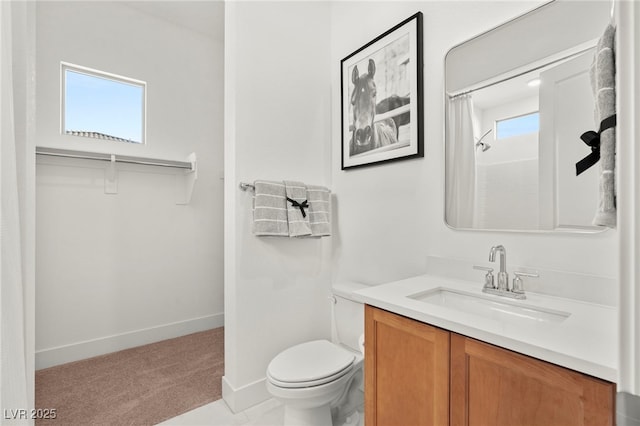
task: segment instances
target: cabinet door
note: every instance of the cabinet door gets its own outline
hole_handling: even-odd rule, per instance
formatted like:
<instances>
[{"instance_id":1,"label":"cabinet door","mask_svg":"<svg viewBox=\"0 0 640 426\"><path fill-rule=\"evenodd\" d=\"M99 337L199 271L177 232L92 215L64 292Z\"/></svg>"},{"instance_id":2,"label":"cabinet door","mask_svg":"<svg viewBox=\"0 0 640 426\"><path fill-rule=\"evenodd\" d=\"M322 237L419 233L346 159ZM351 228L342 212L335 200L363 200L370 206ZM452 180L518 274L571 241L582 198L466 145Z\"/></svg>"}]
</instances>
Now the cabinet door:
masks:
<instances>
[{"instance_id":1,"label":"cabinet door","mask_svg":"<svg viewBox=\"0 0 640 426\"><path fill-rule=\"evenodd\" d=\"M449 424L449 332L391 313L366 305L365 312L365 423L369 426L396 426L445 425Z\"/></svg>"},{"instance_id":2,"label":"cabinet door","mask_svg":"<svg viewBox=\"0 0 640 426\"><path fill-rule=\"evenodd\" d=\"M479 425L508 426L521 425L560 426L585 425L601 426L614 424L614 409L615 385L583 374L452 333L451 335L451 425Z\"/></svg>"}]
</instances>

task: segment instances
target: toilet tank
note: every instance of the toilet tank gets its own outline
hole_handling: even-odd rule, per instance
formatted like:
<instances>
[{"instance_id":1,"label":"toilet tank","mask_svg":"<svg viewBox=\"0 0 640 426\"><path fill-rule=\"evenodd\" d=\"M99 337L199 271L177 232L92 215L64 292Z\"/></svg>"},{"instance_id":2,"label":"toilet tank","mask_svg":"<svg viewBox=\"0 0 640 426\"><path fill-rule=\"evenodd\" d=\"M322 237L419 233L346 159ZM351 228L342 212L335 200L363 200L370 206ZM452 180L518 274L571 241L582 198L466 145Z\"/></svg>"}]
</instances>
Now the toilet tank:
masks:
<instances>
[{"instance_id":1,"label":"toilet tank","mask_svg":"<svg viewBox=\"0 0 640 426\"><path fill-rule=\"evenodd\" d=\"M332 291L333 295L332 302L332 340L336 343L341 344L359 352L360 351L359 342L360 337L364 332L364 305L353 300L352 292L368 287L367 285L354 282L343 282L332 285Z\"/></svg>"}]
</instances>

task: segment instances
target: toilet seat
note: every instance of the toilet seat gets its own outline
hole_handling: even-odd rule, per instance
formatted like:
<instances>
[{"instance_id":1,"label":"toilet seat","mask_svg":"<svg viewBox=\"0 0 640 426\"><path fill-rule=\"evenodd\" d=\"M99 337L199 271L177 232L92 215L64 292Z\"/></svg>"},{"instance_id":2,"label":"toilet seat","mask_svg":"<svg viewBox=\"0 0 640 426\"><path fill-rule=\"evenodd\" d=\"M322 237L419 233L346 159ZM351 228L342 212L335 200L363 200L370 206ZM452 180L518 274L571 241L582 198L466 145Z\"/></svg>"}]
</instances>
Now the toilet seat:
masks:
<instances>
[{"instance_id":1,"label":"toilet seat","mask_svg":"<svg viewBox=\"0 0 640 426\"><path fill-rule=\"evenodd\" d=\"M287 349L276 356L269 365L267 371L267 377L273 385L285 388L298 388L318 386L338 379L346 374L351 370L356 358L353 353L326 340L318 340L300 344Z\"/></svg>"}]
</instances>

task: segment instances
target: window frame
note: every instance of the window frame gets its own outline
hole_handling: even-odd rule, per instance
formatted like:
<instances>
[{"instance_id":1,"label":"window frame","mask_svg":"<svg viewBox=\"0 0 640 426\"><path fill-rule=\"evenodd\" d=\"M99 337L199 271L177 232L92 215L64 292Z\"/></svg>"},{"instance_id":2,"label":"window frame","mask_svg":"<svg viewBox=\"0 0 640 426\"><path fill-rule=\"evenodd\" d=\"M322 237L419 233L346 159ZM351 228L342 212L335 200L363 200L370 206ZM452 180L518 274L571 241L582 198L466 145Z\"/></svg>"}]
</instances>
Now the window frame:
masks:
<instances>
[{"instance_id":1,"label":"window frame","mask_svg":"<svg viewBox=\"0 0 640 426\"><path fill-rule=\"evenodd\" d=\"M66 74L67 70L92 77L99 78L142 88L142 102L141 109L142 129L141 142L127 141L131 144L145 146L147 145L147 83L144 81L111 73L79 65L62 61L60 63L60 134L64 136L83 137L89 139L96 139L89 136L71 135L67 133L65 129L66 119L65 115L66 109ZM115 143L119 140L113 140ZM117 137L116 135L111 135Z\"/></svg>"}]
</instances>

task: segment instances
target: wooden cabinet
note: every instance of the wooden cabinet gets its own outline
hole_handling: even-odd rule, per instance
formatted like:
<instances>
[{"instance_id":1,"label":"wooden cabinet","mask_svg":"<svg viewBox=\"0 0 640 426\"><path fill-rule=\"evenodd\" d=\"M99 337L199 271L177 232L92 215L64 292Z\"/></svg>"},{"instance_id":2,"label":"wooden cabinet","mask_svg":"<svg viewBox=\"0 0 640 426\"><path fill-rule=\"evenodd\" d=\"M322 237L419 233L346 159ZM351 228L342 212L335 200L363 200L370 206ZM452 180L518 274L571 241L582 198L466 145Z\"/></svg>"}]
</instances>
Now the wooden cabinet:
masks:
<instances>
[{"instance_id":1,"label":"wooden cabinet","mask_svg":"<svg viewBox=\"0 0 640 426\"><path fill-rule=\"evenodd\" d=\"M615 385L568 369L456 334L451 333L451 425L492 425L496 426L529 425L599 426L613 425L614 411Z\"/></svg>"},{"instance_id":2,"label":"wooden cabinet","mask_svg":"<svg viewBox=\"0 0 640 426\"><path fill-rule=\"evenodd\" d=\"M400 425L404 426L421 425L445 425L449 423L449 332L366 305L365 313L365 422L367 426Z\"/></svg>"},{"instance_id":3,"label":"wooden cabinet","mask_svg":"<svg viewBox=\"0 0 640 426\"><path fill-rule=\"evenodd\" d=\"M601 426L614 424L615 384L598 379L555 365L444 330L366 305L365 314L365 418L367 426L384 425L446 425L511 426L522 425Z\"/></svg>"}]
</instances>

